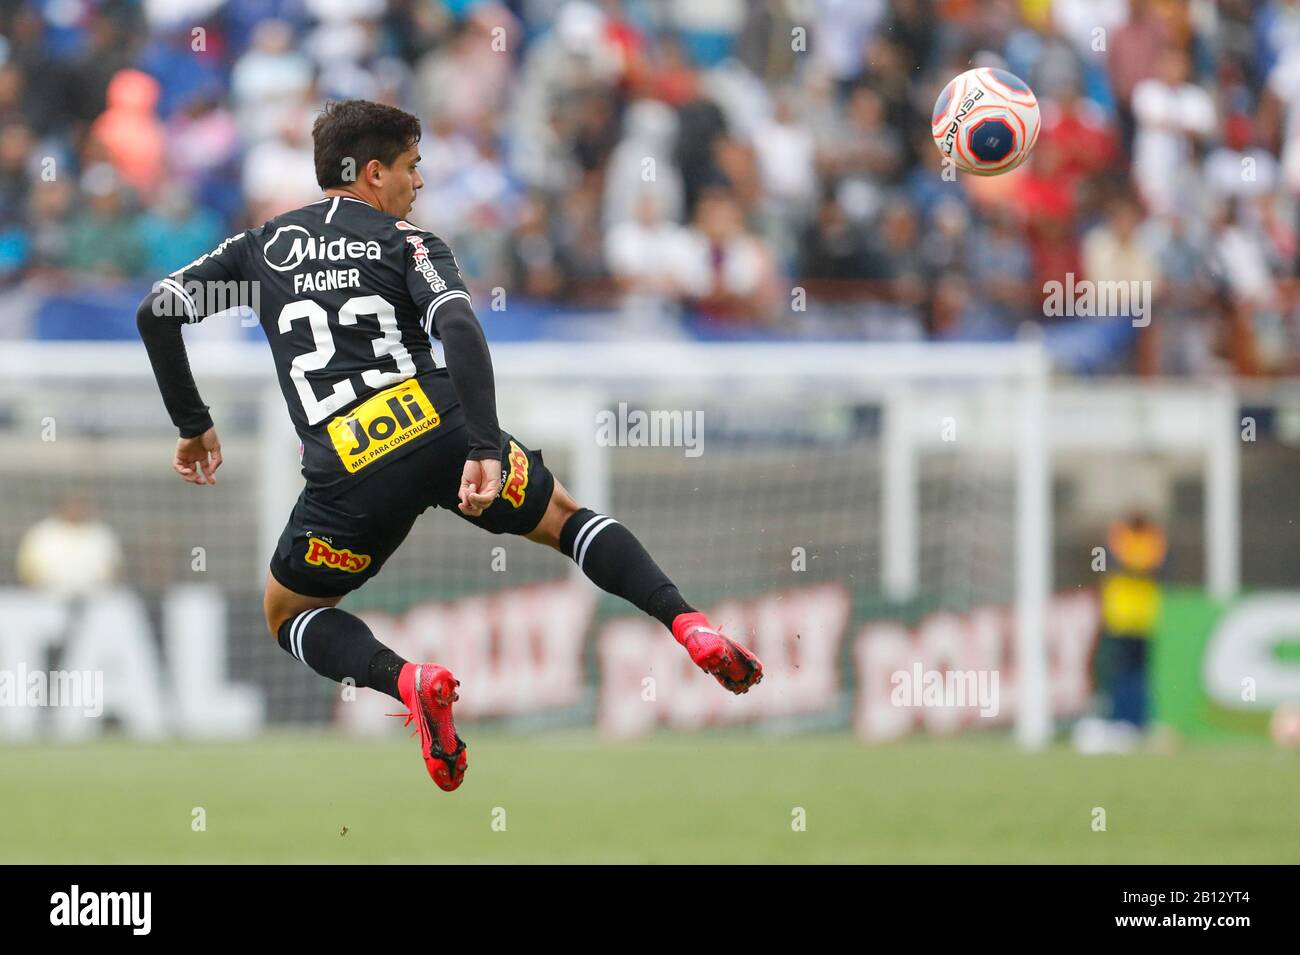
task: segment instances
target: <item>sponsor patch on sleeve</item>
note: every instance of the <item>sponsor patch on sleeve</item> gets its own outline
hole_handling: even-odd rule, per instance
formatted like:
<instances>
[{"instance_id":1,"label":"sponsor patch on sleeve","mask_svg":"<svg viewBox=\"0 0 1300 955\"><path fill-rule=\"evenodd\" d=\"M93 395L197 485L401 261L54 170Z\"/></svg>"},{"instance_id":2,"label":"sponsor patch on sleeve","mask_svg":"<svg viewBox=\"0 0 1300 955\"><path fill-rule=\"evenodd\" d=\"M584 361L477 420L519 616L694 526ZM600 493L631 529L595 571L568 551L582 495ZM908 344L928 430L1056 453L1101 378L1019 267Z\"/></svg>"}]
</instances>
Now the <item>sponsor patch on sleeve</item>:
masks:
<instances>
[{"instance_id":1,"label":"sponsor patch on sleeve","mask_svg":"<svg viewBox=\"0 0 1300 955\"><path fill-rule=\"evenodd\" d=\"M425 279L431 291L435 293L441 293L447 289L447 284L432 264L428 250L421 236L417 235L406 236L406 241L412 246L413 266Z\"/></svg>"}]
</instances>

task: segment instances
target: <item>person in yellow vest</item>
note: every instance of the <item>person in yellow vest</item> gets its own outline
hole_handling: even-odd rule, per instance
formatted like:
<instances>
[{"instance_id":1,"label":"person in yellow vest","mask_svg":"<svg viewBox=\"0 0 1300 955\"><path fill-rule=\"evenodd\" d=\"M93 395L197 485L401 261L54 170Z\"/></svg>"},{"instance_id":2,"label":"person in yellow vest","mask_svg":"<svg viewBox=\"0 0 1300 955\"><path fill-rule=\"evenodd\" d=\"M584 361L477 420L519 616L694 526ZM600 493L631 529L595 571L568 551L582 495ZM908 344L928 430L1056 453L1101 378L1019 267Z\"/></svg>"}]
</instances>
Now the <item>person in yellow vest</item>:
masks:
<instances>
[{"instance_id":1,"label":"person in yellow vest","mask_svg":"<svg viewBox=\"0 0 1300 955\"><path fill-rule=\"evenodd\" d=\"M1109 686L1113 720L1127 722L1140 729L1146 726L1149 715L1147 679L1148 659L1160 608L1161 592L1157 577L1166 560L1167 542L1164 532L1144 515L1136 513L1111 525L1107 539L1110 562L1101 586L1102 643L1099 649L1108 673L1103 678Z\"/></svg>"}]
</instances>

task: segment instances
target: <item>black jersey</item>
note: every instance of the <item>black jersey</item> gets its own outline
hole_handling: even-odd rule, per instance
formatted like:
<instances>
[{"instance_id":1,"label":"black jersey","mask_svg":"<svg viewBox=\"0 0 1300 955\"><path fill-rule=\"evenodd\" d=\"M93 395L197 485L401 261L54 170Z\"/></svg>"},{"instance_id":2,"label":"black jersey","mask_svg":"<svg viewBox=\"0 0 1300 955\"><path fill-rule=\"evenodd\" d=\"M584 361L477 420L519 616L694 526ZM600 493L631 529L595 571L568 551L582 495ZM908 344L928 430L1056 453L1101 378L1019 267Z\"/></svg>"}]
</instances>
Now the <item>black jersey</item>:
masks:
<instances>
[{"instance_id":1,"label":"black jersey","mask_svg":"<svg viewBox=\"0 0 1300 955\"><path fill-rule=\"evenodd\" d=\"M444 374L437 375L429 337L437 334L437 312L448 301L470 298L451 250L439 237L357 199L330 196L227 239L211 252L172 274L160 284L181 298L187 321L196 322L239 301L254 307L270 345L280 384L303 447L303 473L313 484L332 484L397 459L438 428L442 414L458 402Z\"/></svg>"}]
</instances>

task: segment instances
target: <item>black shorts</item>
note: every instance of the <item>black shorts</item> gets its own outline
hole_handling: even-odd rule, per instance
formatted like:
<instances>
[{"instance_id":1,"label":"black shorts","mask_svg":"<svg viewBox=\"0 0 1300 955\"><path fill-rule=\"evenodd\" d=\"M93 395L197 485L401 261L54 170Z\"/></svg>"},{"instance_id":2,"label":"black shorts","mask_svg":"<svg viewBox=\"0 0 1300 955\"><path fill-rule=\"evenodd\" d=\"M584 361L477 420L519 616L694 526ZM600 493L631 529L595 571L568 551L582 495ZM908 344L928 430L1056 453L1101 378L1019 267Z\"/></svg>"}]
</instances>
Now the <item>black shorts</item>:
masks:
<instances>
[{"instance_id":1,"label":"black shorts","mask_svg":"<svg viewBox=\"0 0 1300 955\"><path fill-rule=\"evenodd\" d=\"M529 449L508 433L502 432L502 486L499 496L480 516L468 516L459 510L459 485L468 450L466 431L459 423L451 430L429 435L402 457L353 482L326 488L309 484L302 492L281 535L269 571L280 584L300 595L327 597L347 595L375 575L405 539L418 516L430 506L441 507L494 534L527 535L542 521L554 489L554 480L538 450Z\"/></svg>"}]
</instances>

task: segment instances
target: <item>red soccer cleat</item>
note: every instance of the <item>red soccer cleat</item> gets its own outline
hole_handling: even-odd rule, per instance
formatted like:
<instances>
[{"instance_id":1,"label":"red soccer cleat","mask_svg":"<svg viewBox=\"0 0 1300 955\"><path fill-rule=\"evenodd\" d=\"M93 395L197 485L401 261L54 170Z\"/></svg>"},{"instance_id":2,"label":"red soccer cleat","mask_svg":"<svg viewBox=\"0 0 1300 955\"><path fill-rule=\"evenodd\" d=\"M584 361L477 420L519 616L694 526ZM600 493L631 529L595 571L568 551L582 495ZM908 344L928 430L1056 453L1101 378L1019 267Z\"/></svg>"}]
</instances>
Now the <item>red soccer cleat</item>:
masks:
<instances>
[{"instance_id":1,"label":"red soccer cleat","mask_svg":"<svg viewBox=\"0 0 1300 955\"><path fill-rule=\"evenodd\" d=\"M675 639L686 648L693 662L703 670L713 675L724 688L736 694L745 693L762 679L762 663L750 651L713 628L703 613L693 612L678 615L673 621L672 630Z\"/></svg>"},{"instance_id":2,"label":"red soccer cleat","mask_svg":"<svg viewBox=\"0 0 1300 955\"><path fill-rule=\"evenodd\" d=\"M467 765L466 746L456 733L453 721L451 704L459 699L455 688L460 684L445 667L434 664L420 664L406 663L398 676L398 691L409 710L405 726L415 720L421 743L422 753L429 775L442 790L450 792L458 788L463 780Z\"/></svg>"}]
</instances>

